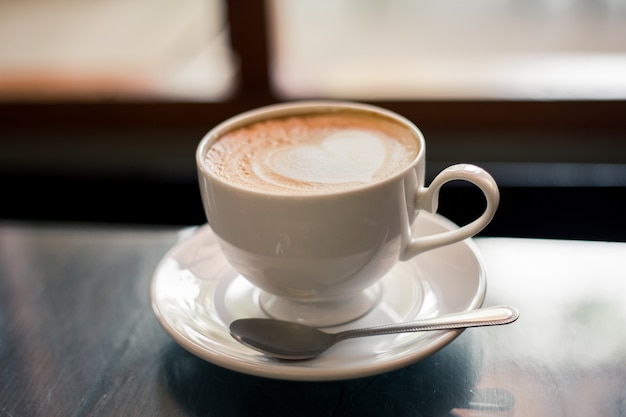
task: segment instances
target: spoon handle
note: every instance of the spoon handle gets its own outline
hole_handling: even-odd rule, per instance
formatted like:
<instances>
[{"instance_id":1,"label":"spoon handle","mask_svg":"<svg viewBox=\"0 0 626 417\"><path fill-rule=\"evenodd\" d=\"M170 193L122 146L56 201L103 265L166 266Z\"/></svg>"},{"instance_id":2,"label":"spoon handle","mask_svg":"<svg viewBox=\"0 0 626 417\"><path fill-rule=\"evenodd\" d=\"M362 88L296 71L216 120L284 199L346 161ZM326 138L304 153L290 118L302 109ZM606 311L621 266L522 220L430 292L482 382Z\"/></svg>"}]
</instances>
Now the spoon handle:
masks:
<instances>
[{"instance_id":1,"label":"spoon handle","mask_svg":"<svg viewBox=\"0 0 626 417\"><path fill-rule=\"evenodd\" d=\"M341 332L334 334L336 341L357 337L410 332L441 330L456 329L507 324L515 321L519 316L519 312L515 307L509 306L496 306L477 309L463 312L444 315L433 318L422 319L406 323L385 325L361 329L354 329Z\"/></svg>"}]
</instances>

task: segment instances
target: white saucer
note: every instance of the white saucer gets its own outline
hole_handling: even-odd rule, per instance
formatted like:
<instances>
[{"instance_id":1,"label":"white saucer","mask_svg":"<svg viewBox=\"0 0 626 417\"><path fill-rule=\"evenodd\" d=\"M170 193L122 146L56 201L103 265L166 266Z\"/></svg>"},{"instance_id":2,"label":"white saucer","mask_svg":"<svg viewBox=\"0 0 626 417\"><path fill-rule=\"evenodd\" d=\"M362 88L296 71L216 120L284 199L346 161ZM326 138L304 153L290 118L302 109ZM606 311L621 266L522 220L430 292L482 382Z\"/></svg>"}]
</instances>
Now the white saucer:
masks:
<instances>
[{"instance_id":1,"label":"white saucer","mask_svg":"<svg viewBox=\"0 0 626 417\"><path fill-rule=\"evenodd\" d=\"M158 265L153 277L151 291L152 305L158 320L175 341L194 354L217 365L243 373L279 379L318 381L363 377L393 370L413 363L439 350L461 333L457 330L378 336L347 340L334 347L318 358L309 361L289 362L274 360L242 345L229 335L228 324L238 318L265 316L259 305L259 291L233 270L221 253L210 227L206 225L186 232L181 240L169 251ZM486 292L486 276L476 245L470 238L462 242L426 252L406 262L400 262L381 280L382 298L376 308L363 317L348 324L326 329L330 331L408 321L435 315L474 309L481 306ZM421 213L415 224L422 235L426 235L456 228L454 224L441 216Z\"/></svg>"}]
</instances>

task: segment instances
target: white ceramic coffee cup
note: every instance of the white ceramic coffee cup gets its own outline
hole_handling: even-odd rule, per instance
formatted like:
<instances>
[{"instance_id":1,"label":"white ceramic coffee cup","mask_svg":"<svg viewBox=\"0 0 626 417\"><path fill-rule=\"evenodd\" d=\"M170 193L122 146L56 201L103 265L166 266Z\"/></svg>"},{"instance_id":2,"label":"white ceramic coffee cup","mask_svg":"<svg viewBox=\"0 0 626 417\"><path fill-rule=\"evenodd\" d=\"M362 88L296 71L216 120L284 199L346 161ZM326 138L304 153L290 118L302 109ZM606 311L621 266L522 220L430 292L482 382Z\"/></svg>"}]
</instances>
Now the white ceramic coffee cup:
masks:
<instances>
[{"instance_id":1,"label":"white ceramic coffee cup","mask_svg":"<svg viewBox=\"0 0 626 417\"><path fill-rule=\"evenodd\" d=\"M328 326L350 321L366 313L375 305L380 296L378 281L399 261L405 261L423 252L460 241L476 234L491 221L499 202L499 192L494 179L484 170L474 165L460 164L451 166L440 172L427 188L424 183L425 163L425 142L422 134L416 126L404 117L378 107L348 102L295 102L264 107L235 116L212 129L199 143L196 154L202 200L208 222L217 237L222 251L235 270L263 291L260 298L263 309L270 315L280 319L298 321L317 326ZM225 180L214 174L204 161L208 149L228 131L259 121L288 116L333 112L339 109L372 114L391 120L410 129L419 145L418 155L396 175L347 191L290 195L248 189ZM427 237L415 237L411 226L420 211L436 212L440 188L451 180L465 180L477 186L486 196L486 209L476 220L458 229Z\"/></svg>"}]
</instances>

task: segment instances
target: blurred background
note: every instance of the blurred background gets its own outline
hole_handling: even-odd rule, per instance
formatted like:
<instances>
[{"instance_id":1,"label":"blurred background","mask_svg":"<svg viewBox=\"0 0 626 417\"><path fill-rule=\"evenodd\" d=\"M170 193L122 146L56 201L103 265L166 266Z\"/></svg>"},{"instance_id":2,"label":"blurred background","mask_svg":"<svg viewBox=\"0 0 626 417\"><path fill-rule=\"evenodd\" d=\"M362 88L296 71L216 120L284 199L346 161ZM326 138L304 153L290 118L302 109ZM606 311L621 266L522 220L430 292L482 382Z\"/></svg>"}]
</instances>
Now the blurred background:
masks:
<instances>
[{"instance_id":1,"label":"blurred background","mask_svg":"<svg viewBox=\"0 0 626 417\"><path fill-rule=\"evenodd\" d=\"M194 151L201 137L217 123L242 111L277 102L316 98L355 100L375 104L399 112L417 124L426 135L428 178L455 162L475 162L490 171L501 186L502 201L498 214L482 235L626 241L626 0L351 0L90 0L0 0L0 219L19 221L179 225L204 223L195 170ZM480 212L480 192L464 184L452 184L442 191L441 213L462 224Z\"/></svg>"}]
</instances>

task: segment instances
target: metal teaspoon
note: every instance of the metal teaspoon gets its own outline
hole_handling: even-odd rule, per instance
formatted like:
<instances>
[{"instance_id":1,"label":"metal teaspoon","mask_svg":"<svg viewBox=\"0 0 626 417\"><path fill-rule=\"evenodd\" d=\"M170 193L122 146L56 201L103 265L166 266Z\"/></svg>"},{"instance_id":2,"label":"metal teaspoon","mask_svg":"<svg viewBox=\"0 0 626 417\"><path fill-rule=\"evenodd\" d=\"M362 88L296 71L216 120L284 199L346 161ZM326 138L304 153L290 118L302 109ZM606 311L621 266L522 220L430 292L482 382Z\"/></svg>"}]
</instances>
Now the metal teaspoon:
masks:
<instances>
[{"instance_id":1,"label":"metal teaspoon","mask_svg":"<svg viewBox=\"0 0 626 417\"><path fill-rule=\"evenodd\" d=\"M255 318L239 319L232 322L230 326L230 333L236 340L249 347L275 358L287 360L302 360L315 358L336 343L350 338L408 332L456 329L507 324L515 321L519 316L518 310L511 306L495 306L423 319L405 323L385 325L367 328L348 330L336 333L327 333L316 328L297 323L268 318Z\"/></svg>"}]
</instances>

